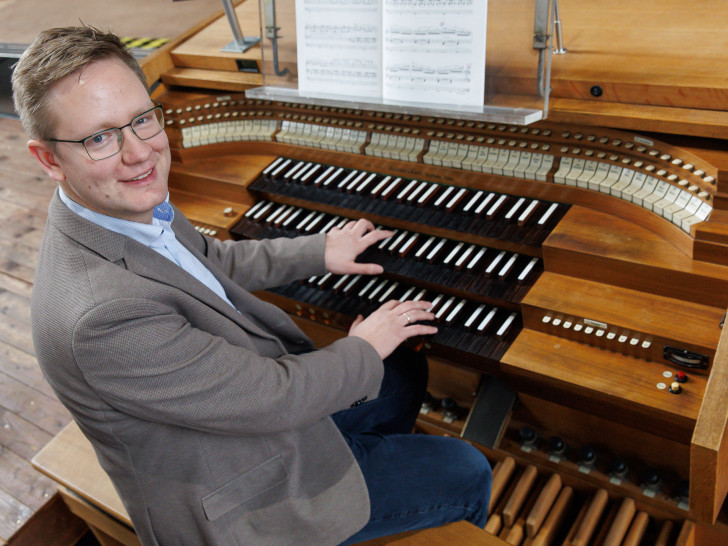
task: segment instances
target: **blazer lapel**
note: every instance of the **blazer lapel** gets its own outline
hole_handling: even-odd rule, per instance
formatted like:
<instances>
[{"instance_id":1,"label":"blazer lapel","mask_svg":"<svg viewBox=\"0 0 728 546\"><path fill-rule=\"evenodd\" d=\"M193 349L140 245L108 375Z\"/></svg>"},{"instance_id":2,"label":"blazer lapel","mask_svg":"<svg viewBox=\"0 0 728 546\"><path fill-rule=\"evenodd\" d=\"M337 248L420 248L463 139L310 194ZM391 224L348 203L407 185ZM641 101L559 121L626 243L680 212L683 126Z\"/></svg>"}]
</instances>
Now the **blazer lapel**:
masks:
<instances>
[{"instance_id":1,"label":"blazer lapel","mask_svg":"<svg viewBox=\"0 0 728 546\"><path fill-rule=\"evenodd\" d=\"M100 255L109 261L143 277L165 284L182 291L220 312L254 335L274 341L285 351L284 347L278 338L265 331L252 320L239 312L197 279L172 262L155 251L128 237L102 227L79 216L67 208L59 198L56 191L50 203L48 221L70 238ZM208 267L220 281L222 277L210 267L211 263L190 244L179 238L180 242ZM230 280L222 285L228 291Z\"/></svg>"},{"instance_id":2,"label":"blazer lapel","mask_svg":"<svg viewBox=\"0 0 728 546\"><path fill-rule=\"evenodd\" d=\"M279 308L258 298L232 281L217 265L210 260L190 241L184 235L182 229L175 231L175 235L179 242L185 246L213 275L220 282L228 297L242 314L247 316L256 324L261 326L266 330L260 330L261 334L272 339L292 343L290 350L299 351L311 344L310 340L285 312ZM268 335L266 331L276 331L276 336Z\"/></svg>"}]
</instances>

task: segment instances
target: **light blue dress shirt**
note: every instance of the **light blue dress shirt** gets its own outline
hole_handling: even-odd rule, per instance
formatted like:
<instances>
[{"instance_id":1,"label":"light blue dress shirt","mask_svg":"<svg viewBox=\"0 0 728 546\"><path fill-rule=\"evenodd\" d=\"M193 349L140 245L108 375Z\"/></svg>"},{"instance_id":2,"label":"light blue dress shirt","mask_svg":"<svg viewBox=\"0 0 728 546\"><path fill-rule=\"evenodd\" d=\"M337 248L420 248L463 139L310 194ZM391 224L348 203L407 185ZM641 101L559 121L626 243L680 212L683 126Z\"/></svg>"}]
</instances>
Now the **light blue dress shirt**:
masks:
<instances>
[{"instance_id":1,"label":"light blue dress shirt","mask_svg":"<svg viewBox=\"0 0 728 546\"><path fill-rule=\"evenodd\" d=\"M176 238L171 226L174 216L174 212L168 201L169 197L162 203L153 209L153 224L139 223L112 217L101 214L86 208L72 200L59 188L59 195L63 203L72 211L82 217L100 226L115 232L129 237L154 250L180 267L204 284L230 305L234 307L227 297L221 284L203 264L183 245Z\"/></svg>"}]
</instances>

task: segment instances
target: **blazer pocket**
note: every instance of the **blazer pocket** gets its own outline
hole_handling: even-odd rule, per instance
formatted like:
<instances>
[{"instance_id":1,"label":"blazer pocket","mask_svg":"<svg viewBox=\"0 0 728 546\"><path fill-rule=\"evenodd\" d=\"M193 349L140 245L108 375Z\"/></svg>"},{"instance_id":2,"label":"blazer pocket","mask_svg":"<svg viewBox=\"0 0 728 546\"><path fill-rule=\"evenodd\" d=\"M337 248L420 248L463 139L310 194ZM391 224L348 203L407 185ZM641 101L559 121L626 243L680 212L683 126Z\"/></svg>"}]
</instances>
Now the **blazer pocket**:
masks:
<instances>
[{"instance_id":1,"label":"blazer pocket","mask_svg":"<svg viewBox=\"0 0 728 546\"><path fill-rule=\"evenodd\" d=\"M214 521L233 509L267 491L287 480L289 475L281 456L277 455L253 468L202 498L202 504L206 517L210 521Z\"/></svg>"}]
</instances>

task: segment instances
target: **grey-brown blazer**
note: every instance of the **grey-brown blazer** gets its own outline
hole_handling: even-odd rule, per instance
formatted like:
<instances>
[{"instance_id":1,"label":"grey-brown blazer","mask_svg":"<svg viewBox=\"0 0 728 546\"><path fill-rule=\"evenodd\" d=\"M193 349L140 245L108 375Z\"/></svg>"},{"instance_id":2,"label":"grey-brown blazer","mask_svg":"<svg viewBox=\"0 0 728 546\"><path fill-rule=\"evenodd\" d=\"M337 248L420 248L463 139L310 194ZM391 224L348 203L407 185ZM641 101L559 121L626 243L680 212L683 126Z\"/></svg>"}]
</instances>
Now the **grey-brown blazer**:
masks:
<instances>
[{"instance_id":1,"label":"grey-brown blazer","mask_svg":"<svg viewBox=\"0 0 728 546\"><path fill-rule=\"evenodd\" d=\"M323 273L324 236L261 242L224 242L200 235L177 209L173 226L177 239L204 263L221 283L237 311L171 261L128 237L109 231L76 215L55 195L52 200L35 278L32 302L32 325L37 358L48 381L93 444L101 464L113 480L143 544L174 545L337 544L364 526L370 514L366 484L348 446L329 416L363 398L376 398L383 374L382 361L370 344L350 336L311 353L311 342L284 312L252 295L252 291Z\"/></svg>"}]
</instances>

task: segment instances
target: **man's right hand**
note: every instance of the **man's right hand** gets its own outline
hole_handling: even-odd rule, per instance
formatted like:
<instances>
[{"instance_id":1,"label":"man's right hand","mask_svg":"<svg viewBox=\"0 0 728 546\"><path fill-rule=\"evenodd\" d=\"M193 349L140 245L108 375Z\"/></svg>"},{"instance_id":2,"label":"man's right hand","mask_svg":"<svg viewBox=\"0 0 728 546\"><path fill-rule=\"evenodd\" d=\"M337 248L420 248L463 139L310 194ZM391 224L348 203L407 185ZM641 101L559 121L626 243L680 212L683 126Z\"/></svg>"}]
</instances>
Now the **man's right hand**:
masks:
<instances>
[{"instance_id":1,"label":"man's right hand","mask_svg":"<svg viewBox=\"0 0 728 546\"><path fill-rule=\"evenodd\" d=\"M438 328L418 323L422 321L429 321L434 319L434 314L429 311L432 303L421 301L403 301L392 300L385 303L365 319L361 314L354 321L349 331L349 335L359 337L369 342L383 359L390 355L402 342L411 337L430 335L437 333Z\"/></svg>"}]
</instances>

